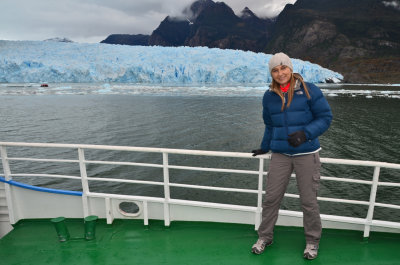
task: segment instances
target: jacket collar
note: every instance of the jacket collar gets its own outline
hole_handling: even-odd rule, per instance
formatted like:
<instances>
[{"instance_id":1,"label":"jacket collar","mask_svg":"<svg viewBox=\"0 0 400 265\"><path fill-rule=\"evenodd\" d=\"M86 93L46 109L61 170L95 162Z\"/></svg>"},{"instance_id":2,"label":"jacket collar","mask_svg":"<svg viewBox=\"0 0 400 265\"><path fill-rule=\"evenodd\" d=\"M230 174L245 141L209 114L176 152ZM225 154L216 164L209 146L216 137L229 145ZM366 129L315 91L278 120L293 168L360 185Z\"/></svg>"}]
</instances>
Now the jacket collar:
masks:
<instances>
[{"instance_id":1,"label":"jacket collar","mask_svg":"<svg viewBox=\"0 0 400 265\"><path fill-rule=\"evenodd\" d=\"M295 81L294 91L300 90L301 86L301 82L297 79ZM269 87L269 91L272 91L270 92L274 91L272 89L272 82Z\"/></svg>"}]
</instances>

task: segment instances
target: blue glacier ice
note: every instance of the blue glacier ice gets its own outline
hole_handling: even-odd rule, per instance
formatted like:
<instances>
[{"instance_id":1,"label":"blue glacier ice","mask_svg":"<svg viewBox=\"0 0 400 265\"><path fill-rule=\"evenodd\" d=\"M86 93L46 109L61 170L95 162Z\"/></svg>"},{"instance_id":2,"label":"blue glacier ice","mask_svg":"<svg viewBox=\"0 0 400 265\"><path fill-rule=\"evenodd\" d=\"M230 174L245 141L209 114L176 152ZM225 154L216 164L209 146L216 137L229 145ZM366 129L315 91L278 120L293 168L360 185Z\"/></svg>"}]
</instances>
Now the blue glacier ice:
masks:
<instances>
[{"instance_id":1,"label":"blue glacier ice","mask_svg":"<svg viewBox=\"0 0 400 265\"><path fill-rule=\"evenodd\" d=\"M243 86L268 84L272 80L268 70L268 62L271 55L237 50L224 50L215 48L197 47L160 47L128 46L93 43L72 43L33 41L0 41L0 83L38 83L42 82L57 83L75 82L79 83L104 82L169 85L239 85ZM294 71L300 73L306 81L316 83L323 83L329 80L336 82L344 78L341 74L312 63L293 58Z\"/></svg>"}]
</instances>

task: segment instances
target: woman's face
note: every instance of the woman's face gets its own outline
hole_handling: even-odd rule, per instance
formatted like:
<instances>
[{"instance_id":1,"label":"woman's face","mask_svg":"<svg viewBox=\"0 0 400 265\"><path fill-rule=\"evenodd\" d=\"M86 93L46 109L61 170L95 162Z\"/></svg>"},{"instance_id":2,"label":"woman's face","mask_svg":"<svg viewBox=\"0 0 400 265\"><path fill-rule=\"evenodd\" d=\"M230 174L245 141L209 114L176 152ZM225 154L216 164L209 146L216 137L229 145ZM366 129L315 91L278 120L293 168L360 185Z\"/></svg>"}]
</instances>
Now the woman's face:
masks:
<instances>
[{"instance_id":1,"label":"woman's face","mask_svg":"<svg viewBox=\"0 0 400 265\"><path fill-rule=\"evenodd\" d=\"M279 65L275 67L274 67L271 72L271 75L274 80L282 86L286 86L289 82L291 78L291 75L292 71L288 66L284 65Z\"/></svg>"}]
</instances>

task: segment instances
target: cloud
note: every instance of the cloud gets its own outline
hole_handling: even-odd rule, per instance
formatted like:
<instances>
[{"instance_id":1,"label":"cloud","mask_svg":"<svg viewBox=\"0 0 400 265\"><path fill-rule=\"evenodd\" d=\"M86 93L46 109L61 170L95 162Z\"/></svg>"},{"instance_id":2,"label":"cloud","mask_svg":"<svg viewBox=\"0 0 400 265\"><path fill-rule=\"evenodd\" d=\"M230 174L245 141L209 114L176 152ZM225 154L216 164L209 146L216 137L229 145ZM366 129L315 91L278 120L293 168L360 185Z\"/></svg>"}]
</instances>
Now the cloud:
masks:
<instances>
[{"instance_id":1,"label":"cloud","mask_svg":"<svg viewBox=\"0 0 400 265\"><path fill-rule=\"evenodd\" d=\"M392 7L397 10L400 10L400 1L383 1L382 3L387 7Z\"/></svg>"},{"instance_id":2,"label":"cloud","mask_svg":"<svg viewBox=\"0 0 400 265\"><path fill-rule=\"evenodd\" d=\"M107 7L113 9L118 10L125 13L130 16L140 16L146 13L150 10L157 13L176 15L180 14L183 9L187 6L191 4L195 0L144 0L140 1L114 0L113 1L107 0L88 0L89 3L96 5Z\"/></svg>"},{"instance_id":3,"label":"cloud","mask_svg":"<svg viewBox=\"0 0 400 265\"><path fill-rule=\"evenodd\" d=\"M61 0L57 1L51 0L0 0L0 39L21 40L42 40L55 37L66 37L74 41L83 42L99 42L111 34L150 34L167 15L173 16L181 16L183 9L191 4L195 0ZM246 5L257 15L263 17L276 16L283 8L285 3L292 3L296 0L269 0L266 4L266 0L249 0L245 2L241 0L226 0L225 3L232 7L237 15Z\"/></svg>"},{"instance_id":4,"label":"cloud","mask_svg":"<svg viewBox=\"0 0 400 265\"><path fill-rule=\"evenodd\" d=\"M0 17L0 39L4 39L7 35L10 38L17 37L21 39L39 40L52 37L67 37L74 40L90 38L95 39L100 39L112 33L148 33L157 27L161 20L165 17L165 13L158 9L140 9L136 10L135 7L131 7L136 13L130 13L125 6L113 6L97 4L92 1L80 2L79 0L61 1L46 0L36 1L10 0L2 0L0 6L0 10L8 9L9 10L15 9L15 1L20 8L16 11L11 13L3 12Z\"/></svg>"}]
</instances>

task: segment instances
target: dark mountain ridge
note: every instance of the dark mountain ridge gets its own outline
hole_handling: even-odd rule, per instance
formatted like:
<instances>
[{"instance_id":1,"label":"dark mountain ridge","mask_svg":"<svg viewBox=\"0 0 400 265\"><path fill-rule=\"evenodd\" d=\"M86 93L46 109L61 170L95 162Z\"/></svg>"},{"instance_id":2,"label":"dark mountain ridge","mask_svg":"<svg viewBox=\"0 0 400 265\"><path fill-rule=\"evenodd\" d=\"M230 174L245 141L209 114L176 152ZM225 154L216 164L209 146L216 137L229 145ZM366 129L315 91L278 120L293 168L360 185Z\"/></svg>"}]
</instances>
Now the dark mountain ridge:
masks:
<instances>
[{"instance_id":1,"label":"dark mountain ridge","mask_svg":"<svg viewBox=\"0 0 400 265\"><path fill-rule=\"evenodd\" d=\"M128 34L113 34L108 36L105 40L101 41L100 43L116 44L127 45L132 45L147 46L149 41L149 35L138 34L134 35Z\"/></svg>"}]
</instances>

